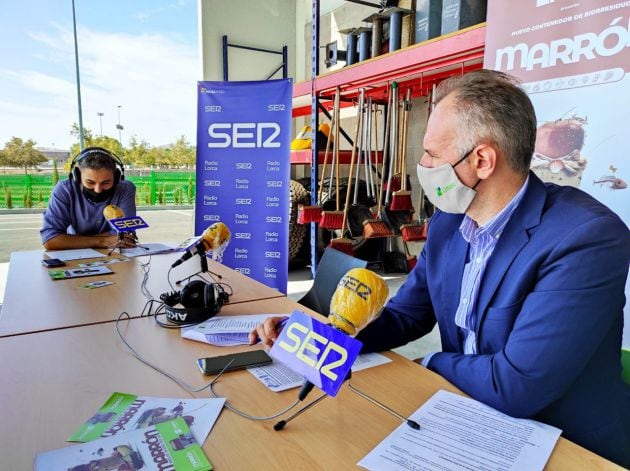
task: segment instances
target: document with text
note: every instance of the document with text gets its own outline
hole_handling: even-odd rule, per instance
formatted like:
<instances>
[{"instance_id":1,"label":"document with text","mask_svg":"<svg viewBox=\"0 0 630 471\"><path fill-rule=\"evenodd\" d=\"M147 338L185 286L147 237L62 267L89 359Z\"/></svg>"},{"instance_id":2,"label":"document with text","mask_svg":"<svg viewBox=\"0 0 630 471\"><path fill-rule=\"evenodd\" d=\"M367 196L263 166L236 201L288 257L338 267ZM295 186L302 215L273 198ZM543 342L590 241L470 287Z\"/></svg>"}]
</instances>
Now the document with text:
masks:
<instances>
[{"instance_id":1,"label":"document with text","mask_svg":"<svg viewBox=\"0 0 630 471\"><path fill-rule=\"evenodd\" d=\"M272 364L259 367L250 368L247 370L272 391L277 392L299 387L303 384L304 379L300 374L296 373L282 363L274 360ZM357 358L351 369L353 373L369 368L391 362L392 360L385 356L377 353L360 354Z\"/></svg>"},{"instance_id":2,"label":"document with text","mask_svg":"<svg viewBox=\"0 0 630 471\"><path fill-rule=\"evenodd\" d=\"M475 400L445 391L439 391L410 417L421 425L420 430L414 430L405 424L400 426L357 464L369 470L407 470L426 471L441 470L528 471L543 470L561 433L561 429L531 420L513 418Z\"/></svg>"},{"instance_id":3,"label":"document with text","mask_svg":"<svg viewBox=\"0 0 630 471\"><path fill-rule=\"evenodd\" d=\"M75 249L52 251L45 251L46 255L52 258L57 258L63 261L69 261L81 259L96 258L102 257L106 257L106 255L102 253L90 248L91 249Z\"/></svg>"},{"instance_id":4,"label":"document with text","mask_svg":"<svg viewBox=\"0 0 630 471\"><path fill-rule=\"evenodd\" d=\"M256 314L252 315L216 316L208 320L193 327L182 329L181 336L188 339L219 346L226 346L245 345L249 344L249 333L260 323L270 316L275 316L280 314Z\"/></svg>"}]
</instances>

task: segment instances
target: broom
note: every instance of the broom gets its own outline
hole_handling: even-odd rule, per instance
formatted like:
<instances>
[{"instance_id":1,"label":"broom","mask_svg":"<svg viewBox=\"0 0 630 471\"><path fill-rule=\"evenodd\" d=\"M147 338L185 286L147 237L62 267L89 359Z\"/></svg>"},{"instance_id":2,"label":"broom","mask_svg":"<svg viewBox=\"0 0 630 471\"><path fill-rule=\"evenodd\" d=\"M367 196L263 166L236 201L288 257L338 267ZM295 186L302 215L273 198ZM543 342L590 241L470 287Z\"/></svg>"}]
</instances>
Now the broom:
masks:
<instances>
[{"instance_id":1,"label":"broom","mask_svg":"<svg viewBox=\"0 0 630 471\"><path fill-rule=\"evenodd\" d=\"M357 148L361 118L361 110L360 107L356 125L349 172L348 179L348 185L346 193L346 198L343 213L341 228L341 236L331 240L329 246L332 248L350 255L354 255L353 244L353 240L344 237L350 203L350 195L352 188L352 184L354 164L357 153Z\"/></svg>"},{"instance_id":2,"label":"broom","mask_svg":"<svg viewBox=\"0 0 630 471\"><path fill-rule=\"evenodd\" d=\"M372 219L374 216L368 206L359 203L358 199L360 186L359 181L360 168L363 161L366 171L366 175L368 175L367 168L368 154L367 149L370 145L367 141L368 113L365 109L365 89L361 87L359 99L359 127L358 140L356 141L357 157L356 168L354 174L354 180L353 201L348 210L347 223L348 229L352 238L363 235L363 221ZM369 177L366 177L366 185L369 195Z\"/></svg>"},{"instance_id":3,"label":"broom","mask_svg":"<svg viewBox=\"0 0 630 471\"><path fill-rule=\"evenodd\" d=\"M420 192L419 213L419 220L413 223L401 225L400 229L402 237L404 241L423 241L427 239L428 221L423 219L424 201L424 194L421 188Z\"/></svg>"},{"instance_id":4,"label":"broom","mask_svg":"<svg viewBox=\"0 0 630 471\"><path fill-rule=\"evenodd\" d=\"M378 203L377 208L377 214L376 219L371 219L363 221L363 234L366 239L392 236L393 232L389 226L384 220L384 215L382 203L384 190L382 182L379 182L377 189L377 199ZM383 142L383 169L380 174L384 171L385 163L388 157L388 152L389 148L388 143L390 128L390 121L391 113L388 113L386 118L385 127L385 134Z\"/></svg>"},{"instance_id":5,"label":"broom","mask_svg":"<svg viewBox=\"0 0 630 471\"><path fill-rule=\"evenodd\" d=\"M334 148L335 182L336 188L335 199L336 207L335 211L322 211L320 221L320 227L325 229L336 230L342 228L344 217L344 212L340 210L340 204L339 197L340 193L339 188L339 138L340 120L339 99L335 111L336 117L334 118L336 123L335 130L335 144ZM338 87L337 93L340 94Z\"/></svg>"},{"instance_id":6,"label":"broom","mask_svg":"<svg viewBox=\"0 0 630 471\"><path fill-rule=\"evenodd\" d=\"M408 211L413 212L413 207L411 199L411 191L407 191L406 159L407 149L406 151L407 138L408 116L411 103L410 100L410 89L407 89L406 98L404 102L404 106L402 126L401 165L401 170L402 174L401 179L401 190L393 192L391 204L389 209L392 211Z\"/></svg>"},{"instance_id":7,"label":"broom","mask_svg":"<svg viewBox=\"0 0 630 471\"><path fill-rule=\"evenodd\" d=\"M297 222L300 224L306 224L314 222L320 222L322 210L321 203L324 184L324 180L331 141L332 131L335 125L335 111L333 111L333 115L331 119L331 128L328 133L321 176L317 201L317 204L314 206L298 205L298 218ZM333 104L333 110L338 106L339 100L338 91L336 91ZM318 155L315 160L318 161Z\"/></svg>"},{"instance_id":8,"label":"broom","mask_svg":"<svg viewBox=\"0 0 630 471\"><path fill-rule=\"evenodd\" d=\"M408 248L407 242L403 239L402 243L404 248L405 255L407 260L407 267L409 273L416 265L417 263L417 258L415 255L411 255Z\"/></svg>"}]
</instances>

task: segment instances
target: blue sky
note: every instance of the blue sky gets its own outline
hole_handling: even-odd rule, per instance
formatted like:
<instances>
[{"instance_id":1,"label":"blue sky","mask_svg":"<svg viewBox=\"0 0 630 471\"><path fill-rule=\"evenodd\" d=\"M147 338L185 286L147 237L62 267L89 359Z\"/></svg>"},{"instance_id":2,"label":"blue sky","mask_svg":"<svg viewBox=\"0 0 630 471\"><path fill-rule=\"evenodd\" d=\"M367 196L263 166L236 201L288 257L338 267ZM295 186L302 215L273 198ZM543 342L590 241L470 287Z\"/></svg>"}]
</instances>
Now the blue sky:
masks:
<instances>
[{"instance_id":1,"label":"blue sky","mask_svg":"<svg viewBox=\"0 0 630 471\"><path fill-rule=\"evenodd\" d=\"M152 145L162 145L174 142L181 134L194 144L196 119L196 82L202 78L198 46L197 0L75 0L84 127L100 134L99 112L105 113L102 119L103 134L117 138L118 108L120 104L123 145L133 136L147 141ZM72 123L78 122L72 17L72 0L23 0L3 2L0 23L0 149L13 136L35 140L38 146L68 148L74 141L70 133Z\"/></svg>"}]
</instances>

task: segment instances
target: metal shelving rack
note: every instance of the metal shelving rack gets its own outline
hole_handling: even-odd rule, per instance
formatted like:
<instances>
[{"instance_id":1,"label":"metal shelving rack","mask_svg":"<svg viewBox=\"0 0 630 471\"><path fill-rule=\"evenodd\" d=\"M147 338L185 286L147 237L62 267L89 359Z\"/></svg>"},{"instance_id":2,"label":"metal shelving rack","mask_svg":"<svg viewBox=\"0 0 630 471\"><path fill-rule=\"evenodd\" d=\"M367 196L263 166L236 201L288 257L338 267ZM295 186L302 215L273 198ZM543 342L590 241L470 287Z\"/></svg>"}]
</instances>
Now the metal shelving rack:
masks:
<instances>
[{"instance_id":1,"label":"metal shelving rack","mask_svg":"<svg viewBox=\"0 0 630 471\"><path fill-rule=\"evenodd\" d=\"M359 88L368 88L367 94L377 101L385 102L392 81L398 82L401 96L410 88L412 97L425 96L432 86L449 76L482 68L485 42L486 27L484 23L354 64L328 73L319 74L319 34L320 4L319 0L312 0L311 68L311 80L293 84L293 117L311 115L311 128L317 131L319 124L319 112L324 108L329 110L332 106L332 96L336 88L340 88L343 97L350 107L350 101L358 95ZM318 181L318 165L312 165L318 161L319 150L313 138L311 153L311 188L316 190ZM311 243L311 264L314 277L317 266L317 225L312 222L310 235ZM316 191L311 191L311 204L316 204ZM299 163L304 163L302 154Z\"/></svg>"}]
</instances>

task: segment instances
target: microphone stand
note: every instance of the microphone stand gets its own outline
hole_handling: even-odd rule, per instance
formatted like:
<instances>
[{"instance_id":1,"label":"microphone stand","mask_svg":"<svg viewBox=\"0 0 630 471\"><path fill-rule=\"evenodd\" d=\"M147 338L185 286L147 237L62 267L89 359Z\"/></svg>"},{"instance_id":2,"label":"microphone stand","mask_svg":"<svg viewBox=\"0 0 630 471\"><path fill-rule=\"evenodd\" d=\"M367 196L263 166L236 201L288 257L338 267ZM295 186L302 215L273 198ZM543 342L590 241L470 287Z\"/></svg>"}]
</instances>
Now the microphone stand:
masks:
<instances>
[{"instance_id":1,"label":"microphone stand","mask_svg":"<svg viewBox=\"0 0 630 471\"><path fill-rule=\"evenodd\" d=\"M349 372L345 380L350 390L354 392L371 403L378 406L384 410L397 418L414 430L420 430L421 427L419 423L411 419L406 418L392 409L361 391L350 383L350 376L351 372ZM329 395L324 394L323 395L312 401L295 412L290 416L287 419L281 420L274 425L274 430L279 431L283 429L286 424L320 402Z\"/></svg>"},{"instance_id":2,"label":"microphone stand","mask_svg":"<svg viewBox=\"0 0 630 471\"><path fill-rule=\"evenodd\" d=\"M113 252L117 249L118 249L120 255L122 255L122 251L124 239L124 233L119 231L118 236L118 240L117 242L107 255L108 257L112 255Z\"/></svg>"},{"instance_id":3,"label":"microphone stand","mask_svg":"<svg viewBox=\"0 0 630 471\"><path fill-rule=\"evenodd\" d=\"M118 249L120 255L123 255L124 243L125 234L128 233L133 237L135 241L138 241L135 231L133 232L118 232L118 240L117 242L107 255L107 256L111 256L112 253L117 249ZM136 244L136 246L145 250L150 250L149 247L142 246L141 244Z\"/></svg>"},{"instance_id":4,"label":"microphone stand","mask_svg":"<svg viewBox=\"0 0 630 471\"><path fill-rule=\"evenodd\" d=\"M411 419L406 418L392 409L351 385L352 384L348 381L348 385L349 389L357 394L361 397L367 400L371 403L378 406L392 415L396 417L413 429L418 431L421 428L419 423Z\"/></svg>"},{"instance_id":5,"label":"microphone stand","mask_svg":"<svg viewBox=\"0 0 630 471\"><path fill-rule=\"evenodd\" d=\"M205 244L201 240L196 247L198 255L200 259L200 270L193 274L175 282L178 285L185 281L188 282L192 278L200 275L204 273L208 273L215 278L222 279L222 275L219 274L208 269L208 264L206 254Z\"/></svg>"}]
</instances>

